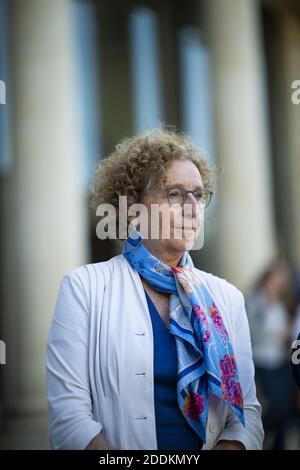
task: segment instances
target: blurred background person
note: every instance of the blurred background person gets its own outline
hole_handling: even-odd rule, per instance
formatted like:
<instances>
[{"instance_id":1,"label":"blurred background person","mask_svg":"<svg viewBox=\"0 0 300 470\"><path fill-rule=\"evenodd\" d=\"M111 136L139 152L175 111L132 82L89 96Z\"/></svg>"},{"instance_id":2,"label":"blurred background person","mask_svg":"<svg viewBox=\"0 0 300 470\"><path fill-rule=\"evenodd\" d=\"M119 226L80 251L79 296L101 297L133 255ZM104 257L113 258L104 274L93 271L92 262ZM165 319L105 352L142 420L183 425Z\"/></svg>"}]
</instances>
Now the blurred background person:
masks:
<instances>
[{"instance_id":1,"label":"blurred background person","mask_svg":"<svg viewBox=\"0 0 300 470\"><path fill-rule=\"evenodd\" d=\"M300 333L300 266L297 266L295 270L294 277L295 302L295 314L292 326L291 337L291 341L296 340Z\"/></svg>"},{"instance_id":2,"label":"blurred background person","mask_svg":"<svg viewBox=\"0 0 300 470\"><path fill-rule=\"evenodd\" d=\"M265 433L273 433L272 449L285 449L288 424L293 414L294 408L294 393L289 364L290 342L292 323L287 303L288 294L290 289L290 279L288 266L284 258L277 258L269 267L258 280L254 289L247 297L246 302L252 341L253 353L257 381L263 396L264 404L264 414L263 418Z\"/></svg>"},{"instance_id":3,"label":"blurred background person","mask_svg":"<svg viewBox=\"0 0 300 470\"><path fill-rule=\"evenodd\" d=\"M295 314L293 319L292 326L290 341L291 343L291 360L296 359L296 363L291 362L291 366L294 379L296 387L296 414L297 412L296 424L300 430L300 361L300 353L299 355L300 347L300 264L298 264L295 269L294 274L294 283L295 297L294 310ZM300 446L300 434L299 436L299 448ZM292 355L296 352L296 357Z\"/></svg>"}]
</instances>

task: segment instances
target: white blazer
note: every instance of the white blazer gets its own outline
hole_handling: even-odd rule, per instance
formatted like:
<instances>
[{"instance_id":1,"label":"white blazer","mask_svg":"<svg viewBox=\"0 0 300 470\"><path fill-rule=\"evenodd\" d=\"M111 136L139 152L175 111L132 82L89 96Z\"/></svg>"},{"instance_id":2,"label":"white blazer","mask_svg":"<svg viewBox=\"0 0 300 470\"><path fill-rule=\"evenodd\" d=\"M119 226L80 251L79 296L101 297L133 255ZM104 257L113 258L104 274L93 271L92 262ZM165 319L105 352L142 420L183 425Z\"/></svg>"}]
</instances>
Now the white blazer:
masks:
<instances>
[{"instance_id":1,"label":"white blazer","mask_svg":"<svg viewBox=\"0 0 300 470\"><path fill-rule=\"evenodd\" d=\"M153 347L153 331L143 286L137 271L132 268L123 255L118 255L108 261L85 265L75 269L62 278L52 322L49 332L45 356L47 391L49 411L49 436L51 449L84 449L101 430L113 449L157 450L154 395ZM245 429L225 403L213 395L209 395L209 408L206 434L208 439L202 449L211 449L219 439L237 440L242 442L247 449L261 449L264 435L261 419L261 407L256 397L250 337L243 294L226 280L197 269L202 280L211 293L223 317L236 357L244 399Z\"/></svg>"}]
</instances>

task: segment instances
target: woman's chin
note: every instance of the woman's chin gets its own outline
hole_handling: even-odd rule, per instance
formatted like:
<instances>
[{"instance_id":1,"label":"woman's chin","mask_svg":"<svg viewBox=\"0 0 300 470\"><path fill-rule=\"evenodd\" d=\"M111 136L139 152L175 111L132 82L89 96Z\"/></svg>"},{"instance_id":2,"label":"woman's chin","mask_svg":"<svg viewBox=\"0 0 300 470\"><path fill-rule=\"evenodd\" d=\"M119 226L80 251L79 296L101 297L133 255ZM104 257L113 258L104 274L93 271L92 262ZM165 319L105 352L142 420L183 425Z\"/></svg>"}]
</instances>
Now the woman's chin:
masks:
<instances>
[{"instance_id":1,"label":"woman's chin","mask_svg":"<svg viewBox=\"0 0 300 470\"><path fill-rule=\"evenodd\" d=\"M193 246L195 242L196 231L192 230L185 230L183 233L181 238L172 238L170 241L173 247L177 249L179 251L189 251Z\"/></svg>"}]
</instances>

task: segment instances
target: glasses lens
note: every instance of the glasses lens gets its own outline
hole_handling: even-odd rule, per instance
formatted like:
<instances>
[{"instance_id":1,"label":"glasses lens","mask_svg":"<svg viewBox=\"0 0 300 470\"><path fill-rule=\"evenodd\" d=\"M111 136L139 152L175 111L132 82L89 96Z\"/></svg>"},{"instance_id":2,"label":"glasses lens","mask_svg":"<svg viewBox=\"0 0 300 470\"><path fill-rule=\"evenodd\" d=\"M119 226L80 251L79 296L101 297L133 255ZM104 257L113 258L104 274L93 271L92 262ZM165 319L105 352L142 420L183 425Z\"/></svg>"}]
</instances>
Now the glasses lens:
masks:
<instances>
[{"instance_id":1,"label":"glasses lens","mask_svg":"<svg viewBox=\"0 0 300 470\"><path fill-rule=\"evenodd\" d=\"M210 191L206 190L200 190L193 193L196 200L199 204L203 204L204 208L206 208L209 204L211 200L211 195Z\"/></svg>"},{"instance_id":2,"label":"glasses lens","mask_svg":"<svg viewBox=\"0 0 300 470\"><path fill-rule=\"evenodd\" d=\"M204 207L205 208L209 205L210 201L210 192L205 190L199 189L193 193L194 197L198 204L202 204Z\"/></svg>"},{"instance_id":3,"label":"glasses lens","mask_svg":"<svg viewBox=\"0 0 300 470\"><path fill-rule=\"evenodd\" d=\"M204 190L198 190L193 193L194 197L198 203L203 203L204 205L205 201L205 196L206 196L204 192L202 191Z\"/></svg>"},{"instance_id":4,"label":"glasses lens","mask_svg":"<svg viewBox=\"0 0 300 470\"><path fill-rule=\"evenodd\" d=\"M168 192L168 200L171 205L179 205L183 204L184 200L184 195L182 190L175 188L174 189L170 189Z\"/></svg>"},{"instance_id":5,"label":"glasses lens","mask_svg":"<svg viewBox=\"0 0 300 470\"><path fill-rule=\"evenodd\" d=\"M203 202L205 209L210 203L212 194L209 191L205 191L203 195Z\"/></svg>"}]
</instances>

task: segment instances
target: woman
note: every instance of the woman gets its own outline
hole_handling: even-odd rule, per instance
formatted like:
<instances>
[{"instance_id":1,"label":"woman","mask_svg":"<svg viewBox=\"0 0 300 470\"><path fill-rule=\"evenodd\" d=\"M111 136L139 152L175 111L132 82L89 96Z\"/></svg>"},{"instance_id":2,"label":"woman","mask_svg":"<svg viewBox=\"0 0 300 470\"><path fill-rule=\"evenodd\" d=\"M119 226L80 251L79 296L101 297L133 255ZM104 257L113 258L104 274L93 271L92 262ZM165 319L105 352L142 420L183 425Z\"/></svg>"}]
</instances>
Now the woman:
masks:
<instances>
[{"instance_id":1,"label":"woman","mask_svg":"<svg viewBox=\"0 0 300 470\"><path fill-rule=\"evenodd\" d=\"M117 230L121 228L121 221L125 216L118 196L125 196L129 207L138 207L145 217L141 218L130 212L126 216L126 225L130 224L129 235L123 244L122 253L108 261L84 265L63 276L47 343L46 358L50 442L53 449L63 449L261 449L263 440L260 405L256 398L250 338L243 296L239 290L225 280L195 268L189 254L203 227L205 207L209 204L214 182L213 170L207 166L200 151L186 135L160 129L153 132L123 140L109 157L100 162L92 192L93 207L109 202L115 210ZM157 205L164 208L155 220L152 211Z\"/></svg>"}]
</instances>

